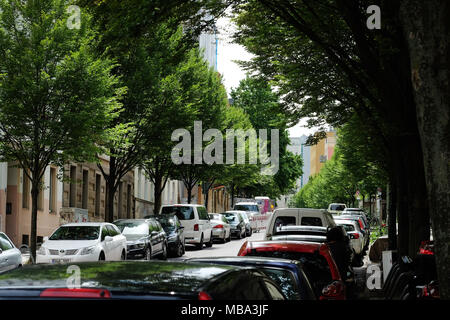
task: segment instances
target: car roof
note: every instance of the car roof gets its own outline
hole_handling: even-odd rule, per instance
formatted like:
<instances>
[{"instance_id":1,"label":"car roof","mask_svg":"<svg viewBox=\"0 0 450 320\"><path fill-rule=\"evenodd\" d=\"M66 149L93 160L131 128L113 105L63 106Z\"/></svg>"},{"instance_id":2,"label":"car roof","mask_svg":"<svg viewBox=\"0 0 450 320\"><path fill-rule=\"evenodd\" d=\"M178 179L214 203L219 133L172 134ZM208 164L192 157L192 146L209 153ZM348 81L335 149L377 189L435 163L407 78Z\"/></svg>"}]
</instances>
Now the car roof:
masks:
<instances>
[{"instance_id":1,"label":"car roof","mask_svg":"<svg viewBox=\"0 0 450 320\"><path fill-rule=\"evenodd\" d=\"M264 240L260 241L248 241L247 247L249 250L259 248L270 248L276 251L291 251L302 252L313 253L319 250L323 245L323 243L315 242L300 241L282 240L271 240L269 241Z\"/></svg>"},{"instance_id":2,"label":"car roof","mask_svg":"<svg viewBox=\"0 0 450 320\"><path fill-rule=\"evenodd\" d=\"M236 267L221 265L214 265L197 263L187 264L182 262L152 261L123 261L117 262L110 261L106 262L91 262L77 263L83 278L82 287L100 287L108 290L144 292L149 293L162 293L167 294L171 292L183 294L194 293L209 282L222 275L236 269ZM67 264L41 264L25 266L0 275L0 289L29 288L67 287Z\"/></svg>"},{"instance_id":3,"label":"car roof","mask_svg":"<svg viewBox=\"0 0 450 320\"><path fill-rule=\"evenodd\" d=\"M328 213L326 209L321 209L303 208L278 208L277 210L276 208L273 214L282 214L284 210L285 211L291 212L293 210L300 210L298 211L302 214L326 214Z\"/></svg>"},{"instance_id":4,"label":"car roof","mask_svg":"<svg viewBox=\"0 0 450 320\"><path fill-rule=\"evenodd\" d=\"M81 222L79 223L69 223L61 225L61 227L76 226L88 226L99 227L105 225L110 225L113 223L103 222Z\"/></svg>"},{"instance_id":5,"label":"car roof","mask_svg":"<svg viewBox=\"0 0 450 320\"><path fill-rule=\"evenodd\" d=\"M336 224L356 224L359 223L355 220L357 219L334 219Z\"/></svg>"},{"instance_id":6,"label":"car roof","mask_svg":"<svg viewBox=\"0 0 450 320\"><path fill-rule=\"evenodd\" d=\"M302 264L298 260L294 260L279 258L264 257L254 256L220 256L216 257L202 257L192 258L184 260L186 262L198 262L202 263L207 261L212 263L217 262L227 263L228 262L239 262L246 263L267 265L284 264Z\"/></svg>"},{"instance_id":7,"label":"car roof","mask_svg":"<svg viewBox=\"0 0 450 320\"><path fill-rule=\"evenodd\" d=\"M235 204L235 206L238 205L258 205L257 202L239 202Z\"/></svg>"}]
</instances>

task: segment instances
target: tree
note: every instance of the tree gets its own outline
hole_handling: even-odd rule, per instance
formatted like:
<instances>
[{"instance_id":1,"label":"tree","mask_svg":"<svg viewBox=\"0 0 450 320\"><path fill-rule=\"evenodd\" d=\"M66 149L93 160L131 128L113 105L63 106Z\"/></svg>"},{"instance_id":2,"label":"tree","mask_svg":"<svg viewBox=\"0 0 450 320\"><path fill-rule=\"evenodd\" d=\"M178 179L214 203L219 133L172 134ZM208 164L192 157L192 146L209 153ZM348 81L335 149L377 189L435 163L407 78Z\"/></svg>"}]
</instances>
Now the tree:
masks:
<instances>
[{"instance_id":1,"label":"tree","mask_svg":"<svg viewBox=\"0 0 450 320\"><path fill-rule=\"evenodd\" d=\"M68 29L66 22L69 15L66 12L68 2L63 0L21 1L0 1L0 130L1 156L6 161L17 161L24 173L31 181L32 209L31 228L31 253L34 259L36 255L36 238L38 197L42 189L42 178L47 166L52 163L62 166L68 161L94 161L98 143L107 138L105 128L117 115L119 106L118 95L124 91L118 87L118 80L110 74L114 65L108 60L96 58L90 45L93 35L89 28L90 23L88 15L83 14L80 29Z\"/></svg>"}]
</instances>

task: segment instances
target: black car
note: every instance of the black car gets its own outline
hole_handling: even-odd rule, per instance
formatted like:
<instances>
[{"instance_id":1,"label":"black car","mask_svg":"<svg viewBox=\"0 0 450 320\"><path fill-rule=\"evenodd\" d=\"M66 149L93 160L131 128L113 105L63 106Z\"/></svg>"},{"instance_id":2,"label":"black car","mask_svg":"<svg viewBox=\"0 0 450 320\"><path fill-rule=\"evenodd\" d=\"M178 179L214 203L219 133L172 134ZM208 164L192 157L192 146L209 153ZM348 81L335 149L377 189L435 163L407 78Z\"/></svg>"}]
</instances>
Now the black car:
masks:
<instances>
[{"instance_id":1,"label":"black car","mask_svg":"<svg viewBox=\"0 0 450 320\"><path fill-rule=\"evenodd\" d=\"M224 212L226 213L222 213L230 224L230 229L231 235L239 239L240 239L246 236L246 225L244 220L242 216L237 212Z\"/></svg>"},{"instance_id":2,"label":"black car","mask_svg":"<svg viewBox=\"0 0 450 320\"><path fill-rule=\"evenodd\" d=\"M133 260L134 259L142 259L149 260L154 257L158 257L161 259L166 259L168 251L168 243L166 234L160 223L154 218L148 219L121 219L113 222L127 239L127 259Z\"/></svg>"},{"instance_id":3,"label":"black car","mask_svg":"<svg viewBox=\"0 0 450 320\"><path fill-rule=\"evenodd\" d=\"M166 233L168 243L169 253L177 257L181 257L185 252L185 244L184 229L176 215L159 215L154 218L161 223L163 228Z\"/></svg>"},{"instance_id":4,"label":"black car","mask_svg":"<svg viewBox=\"0 0 450 320\"><path fill-rule=\"evenodd\" d=\"M288 300L317 300L317 299L309 279L304 272L301 264L299 261L277 258L255 257L246 256L242 257L236 256L238 257L222 257L200 258L194 258L186 260L184 262L193 263L205 263L251 267L257 267L279 285L283 293Z\"/></svg>"},{"instance_id":5,"label":"black car","mask_svg":"<svg viewBox=\"0 0 450 320\"><path fill-rule=\"evenodd\" d=\"M286 300L280 287L266 275L257 269L236 267L231 266L176 262L148 261L122 261L120 262L101 262L77 263L82 280L80 288L68 288L67 281L68 277L67 270L68 266L64 264L44 265L28 265L18 271L14 270L0 275L0 299L80 299L93 298L104 299L177 300L181 299L198 300Z\"/></svg>"}]
</instances>

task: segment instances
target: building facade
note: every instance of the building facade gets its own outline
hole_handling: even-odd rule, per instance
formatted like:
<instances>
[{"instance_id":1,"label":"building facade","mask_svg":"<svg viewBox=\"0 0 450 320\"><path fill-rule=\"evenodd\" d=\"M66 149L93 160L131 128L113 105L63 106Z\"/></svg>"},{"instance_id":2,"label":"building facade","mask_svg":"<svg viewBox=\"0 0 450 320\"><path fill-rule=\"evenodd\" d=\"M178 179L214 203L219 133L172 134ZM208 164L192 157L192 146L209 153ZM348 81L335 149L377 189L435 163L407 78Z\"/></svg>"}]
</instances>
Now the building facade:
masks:
<instances>
[{"instance_id":1,"label":"building facade","mask_svg":"<svg viewBox=\"0 0 450 320\"><path fill-rule=\"evenodd\" d=\"M336 144L336 131L331 130L326 133L326 138L320 140L317 144L310 147L310 176L313 176L320 172L326 161L331 159L333 155Z\"/></svg>"}]
</instances>

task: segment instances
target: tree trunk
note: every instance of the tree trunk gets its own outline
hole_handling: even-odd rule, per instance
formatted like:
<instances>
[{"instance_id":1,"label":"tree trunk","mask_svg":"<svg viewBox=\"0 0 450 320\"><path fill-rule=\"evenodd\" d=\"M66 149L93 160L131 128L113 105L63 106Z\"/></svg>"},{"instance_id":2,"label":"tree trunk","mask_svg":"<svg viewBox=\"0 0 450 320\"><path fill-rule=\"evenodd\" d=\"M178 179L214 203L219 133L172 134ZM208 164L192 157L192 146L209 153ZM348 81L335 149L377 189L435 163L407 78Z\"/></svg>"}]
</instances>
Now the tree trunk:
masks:
<instances>
[{"instance_id":1,"label":"tree trunk","mask_svg":"<svg viewBox=\"0 0 450 320\"><path fill-rule=\"evenodd\" d=\"M30 247L30 253L32 256L32 261L34 262L36 261L37 227L37 221L38 203L38 199L40 190L39 185L38 183L32 182L31 197L32 197L31 218L31 226ZM35 177L34 175L33 178Z\"/></svg>"},{"instance_id":2,"label":"tree trunk","mask_svg":"<svg viewBox=\"0 0 450 320\"><path fill-rule=\"evenodd\" d=\"M154 208L154 215L159 214L160 209L162 204L161 197L162 199L162 177L161 175L157 175L155 176L154 187L155 185L154 194L155 199Z\"/></svg>"},{"instance_id":3,"label":"tree trunk","mask_svg":"<svg viewBox=\"0 0 450 320\"><path fill-rule=\"evenodd\" d=\"M409 1L401 1L401 18L404 28L404 35L409 45L411 64L411 75L416 105L418 126L423 148L423 157L428 200L435 244L435 250L441 299L450 299L450 229L450 121L450 19L450 3L446 0L429 1L411 0Z\"/></svg>"},{"instance_id":4,"label":"tree trunk","mask_svg":"<svg viewBox=\"0 0 450 320\"><path fill-rule=\"evenodd\" d=\"M388 234L389 250L397 250L397 229L396 225L397 221L396 208L397 201L396 198L397 192L396 185L390 182L389 187L389 196L388 194L389 200L387 205L388 211Z\"/></svg>"},{"instance_id":5,"label":"tree trunk","mask_svg":"<svg viewBox=\"0 0 450 320\"><path fill-rule=\"evenodd\" d=\"M187 203L190 204L191 204L192 192L193 186L189 184L188 183L187 190Z\"/></svg>"},{"instance_id":6,"label":"tree trunk","mask_svg":"<svg viewBox=\"0 0 450 320\"><path fill-rule=\"evenodd\" d=\"M116 157L110 157L109 164L109 173L107 177L104 176L106 183L106 196L107 202L105 210L105 221L112 223L114 220L114 198L116 191L117 187L115 184L117 178L116 171Z\"/></svg>"}]
</instances>

